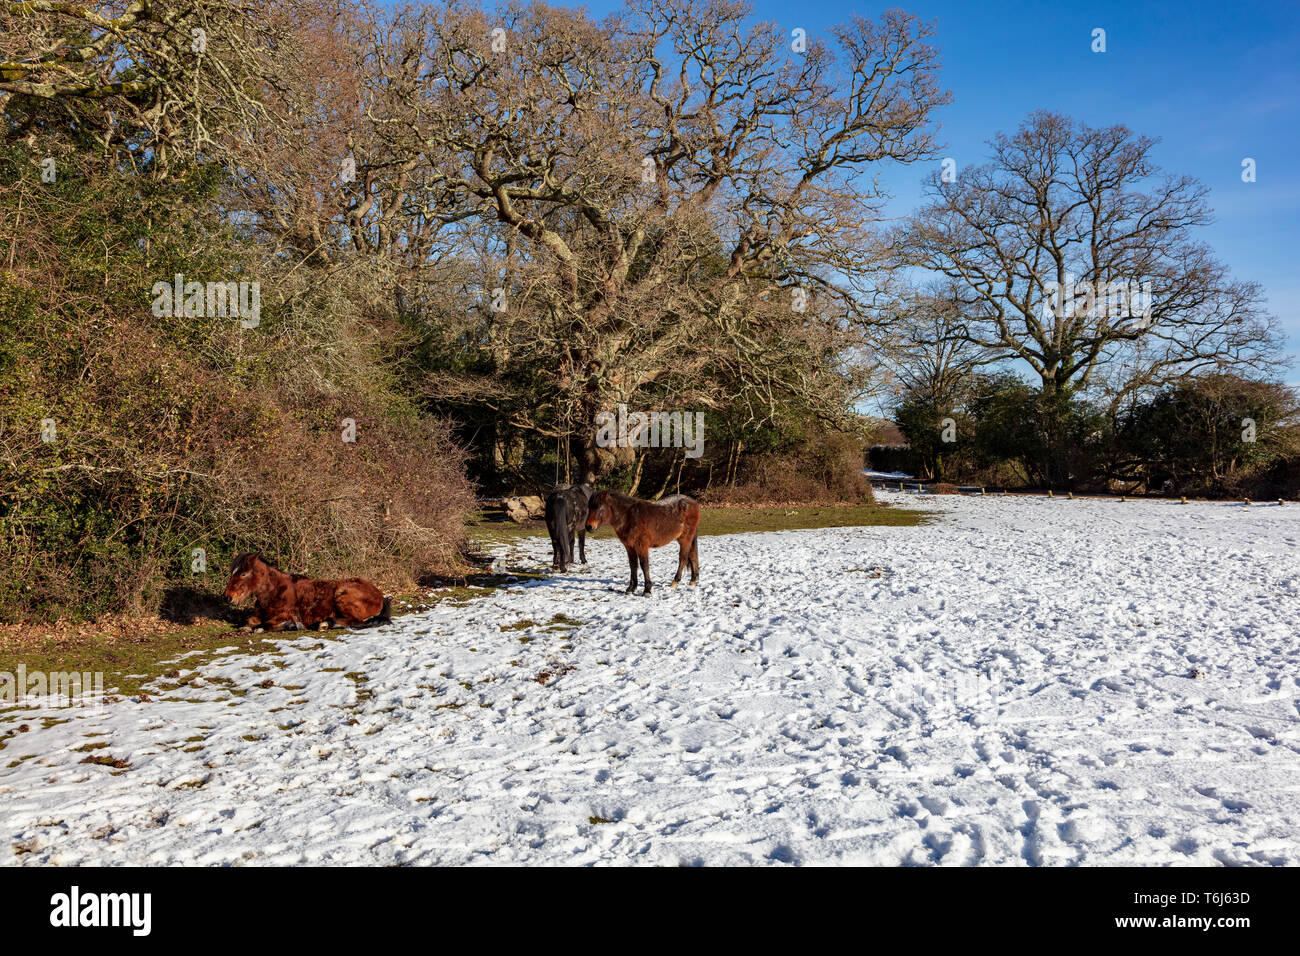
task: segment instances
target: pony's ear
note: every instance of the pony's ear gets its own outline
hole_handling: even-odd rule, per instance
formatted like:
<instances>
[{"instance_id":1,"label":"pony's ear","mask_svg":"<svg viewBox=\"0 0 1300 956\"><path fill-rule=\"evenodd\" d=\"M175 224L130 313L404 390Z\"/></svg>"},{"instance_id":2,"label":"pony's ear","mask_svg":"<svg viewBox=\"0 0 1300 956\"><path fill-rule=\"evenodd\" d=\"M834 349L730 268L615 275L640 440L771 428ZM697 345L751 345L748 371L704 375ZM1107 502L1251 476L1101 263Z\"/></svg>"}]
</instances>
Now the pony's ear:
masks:
<instances>
[{"instance_id":1,"label":"pony's ear","mask_svg":"<svg viewBox=\"0 0 1300 956\"><path fill-rule=\"evenodd\" d=\"M237 574L251 567L254 561L259 561L266 563L259 552L246 552L236 556L232 564L232 574Z\"/></svg>"}]
</instances>

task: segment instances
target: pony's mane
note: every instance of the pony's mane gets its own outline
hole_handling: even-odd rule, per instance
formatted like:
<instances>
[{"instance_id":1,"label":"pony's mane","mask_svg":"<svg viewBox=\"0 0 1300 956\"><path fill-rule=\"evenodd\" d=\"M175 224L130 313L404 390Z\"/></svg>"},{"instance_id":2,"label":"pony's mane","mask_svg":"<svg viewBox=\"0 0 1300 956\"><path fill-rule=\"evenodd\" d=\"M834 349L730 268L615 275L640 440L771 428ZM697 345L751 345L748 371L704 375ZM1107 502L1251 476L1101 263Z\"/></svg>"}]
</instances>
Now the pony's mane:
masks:
<instances>
[{"instance_id":1,"label":"pony's mane","mask_svg":"<svg viewBox=\"0 0 1300 956\"><path fill-rule=\"evenodd\" d=\"M269 566L275 567L268 562L257 552L247 552L238 555L234 558L231 571L232 575L242 572L247 564L255 559L261 560Z\"/></svg>"},{"instance_id":2,"label":"pony's mane","mask_svg":"<svg viewBox=\"0 0 1300 956\"><path fill-rule=\"evenodd\" d=\"M623 503L632 503L642 500L615 490L607 489L600 492L596 492L592 495L603 493L607 494L611 497Z\"/></svg>"},{"instance_id":3,"label":"pony's mane","mask_svg":"<svg viewBox=\"0 0 1300 956\"><path fill-rule=\"evenodd\" d=\"M653 505L669 503L680 498L685 498L689 500L689 496L678 493L666 496L656 501L645 499L640 499L618 491L612 490L602 490L593 494L593 498L599 494L604 493L624 504L637 503L644 503Z\"/></svg>"}]
</instances>

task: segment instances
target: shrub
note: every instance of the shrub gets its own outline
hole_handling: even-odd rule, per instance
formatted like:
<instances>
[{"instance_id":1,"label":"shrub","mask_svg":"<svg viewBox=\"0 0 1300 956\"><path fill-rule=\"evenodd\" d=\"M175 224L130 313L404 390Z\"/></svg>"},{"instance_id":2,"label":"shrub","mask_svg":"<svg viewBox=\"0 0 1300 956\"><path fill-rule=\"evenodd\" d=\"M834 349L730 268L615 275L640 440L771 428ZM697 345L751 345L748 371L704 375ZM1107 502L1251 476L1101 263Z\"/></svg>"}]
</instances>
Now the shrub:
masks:
<instances>
[{"instance_id":1,"label":"shrub","mask_svg":"<svg viewBox=\"0 0 1300 956\"><path fill-rule=\"evenodd\" d=\"M0 150L0 183L16 182L27 190L0 187L0 248L15 249L14 264L0 275L0 620L83 618L110 612L155 612L170 589L221 591L232 554L256 548L288 569L323 575L364 575L395 585L457 567L464 520L475 504L460 453L442 422L420 415L389 372L403 343L387 313L371 306L363 270L327 285L304 269L274 265L257 269L264 293L261 323L245 331L235 319L153 316L149 289L177 271L211 280L247 275L252 267L245 245L203 214L204 192L193 191L194 216L173 217L133 182L82 157L48 192L33 187L25 157ZM357 442L341 441L341 419L357 421ZM206 553L206 574L195 573L193 551ZM54 441L41 440L45 420L54 420Z\"/></svg>"},{"instance_id":2,"label":"shrub","mask_svg":"<svg viewBox=\"0 0 1300 956\"><path fill-rule=\"evenodd\" d=\"M787 451L756 454L743 459L736 485L710 488L701 496L713 504L757 505L774 504L870 503L874 501L869 480L863 475L864 453L861 442L856 436L827 432L805 440Z\"/></svg>"},{"instance_id":3,"label":"shrub","mask_svg":"<svg viewBox=\"0 0 1300 956\"><path fill-rule=\"evenodd\" d=\"M1248 379L1230 374L1208 374L1168 388L1130 410L1121 420L1117 443L1120 457L1128 464L1122 477L1138 476L1154 489L1201 496L1241 495L1253 489L1257 495L1285 493L1287 483L1285 460L1300 455L1300 431L1292 423L1297 413L1297 399L1292 390L1281 384Z\"/></svg>"}]
</instances>

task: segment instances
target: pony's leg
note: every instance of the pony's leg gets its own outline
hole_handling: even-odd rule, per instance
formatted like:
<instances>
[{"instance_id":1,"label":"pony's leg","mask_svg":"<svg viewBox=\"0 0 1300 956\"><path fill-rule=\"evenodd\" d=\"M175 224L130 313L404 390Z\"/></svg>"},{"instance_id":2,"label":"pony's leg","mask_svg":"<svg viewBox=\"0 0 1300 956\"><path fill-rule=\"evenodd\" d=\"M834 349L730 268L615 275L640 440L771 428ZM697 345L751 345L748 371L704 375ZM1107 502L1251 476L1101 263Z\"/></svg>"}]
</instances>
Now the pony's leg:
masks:
<instances>
[{"instance_id":1,"label":"pony's leg","mask_svg":"<svg viewBox=\"0 0 1300 956\"><path fill-rule=\"evenodd\" d=\"M677 570L675 575L669 587L675 588L679 585L684 567L688 564L689 549L685 542L679 539L679 560Z\"/></svg>"},{"instance_id":2,"label":"pony's leg","mask_svg":"<svg viewBox=\"0 0 1300 956\"><path fill-rule=\"evenodd\" d=\"M632 593L636 590L637 582L638 555L635 549L631 547L626 547L630 568L630 583L625 593Z\"/></svg>"},{"instance_id":3,"label":"pony's leg","mask_svg":"<svg viewBox=\"0 0 1300 956\"><path fill-rule=\"evenodd\" d=\"M692 540L689 555L689 560L691 572L691 585L698 586L699 574L698 543L698 530Z\"/></svg>"},{"instance_id":4,"label":"pony's leg","mask_svg":"<svg viewBox=\"0 0 1300 956\"><path fill-rule=\"evenodd\" d=\"M580 525L578 532L578 541L580 560L583 565L588 564L585 554L585 539L586 533L585 524Z\"/></svg>"},{"instance_id":5,"label":"pony's leg","mask_svg":"<svg viewBox=\"0 0 1300 956\"><path fill-rule=\"evenodd\" d=\"M652 586L649 567L649 548L647 547L640 552L639 559L644 578L644 594L648 596L652 591Z\"/></svg>"}]
</instances>

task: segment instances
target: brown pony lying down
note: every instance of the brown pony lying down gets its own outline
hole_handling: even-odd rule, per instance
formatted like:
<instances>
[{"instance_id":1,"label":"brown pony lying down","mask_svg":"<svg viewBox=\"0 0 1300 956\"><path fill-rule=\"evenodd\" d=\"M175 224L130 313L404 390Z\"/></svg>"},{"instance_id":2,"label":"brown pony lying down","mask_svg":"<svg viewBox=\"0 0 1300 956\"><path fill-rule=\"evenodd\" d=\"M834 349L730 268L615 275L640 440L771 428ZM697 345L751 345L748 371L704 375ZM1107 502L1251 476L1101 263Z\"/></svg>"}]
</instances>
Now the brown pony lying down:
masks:
<instances>
[{"instance_id":1,"label":"brown pony lying down","mask_svg":"<svg viewBox=\"0 0 1300 956\"><path fill-rule=\"evenodd\" d=\"M252 596L256 605L246 624L256 632L337 626L348 627L384 623L390 620L390 601L375 586L359 578L333 580L313 579L280 571L255 553L245 553L235 558L225 593L226 597L236 602Z\"/></svg>"}]
</instances>

